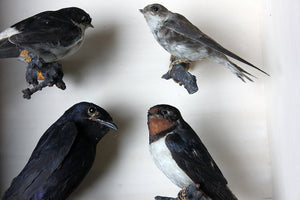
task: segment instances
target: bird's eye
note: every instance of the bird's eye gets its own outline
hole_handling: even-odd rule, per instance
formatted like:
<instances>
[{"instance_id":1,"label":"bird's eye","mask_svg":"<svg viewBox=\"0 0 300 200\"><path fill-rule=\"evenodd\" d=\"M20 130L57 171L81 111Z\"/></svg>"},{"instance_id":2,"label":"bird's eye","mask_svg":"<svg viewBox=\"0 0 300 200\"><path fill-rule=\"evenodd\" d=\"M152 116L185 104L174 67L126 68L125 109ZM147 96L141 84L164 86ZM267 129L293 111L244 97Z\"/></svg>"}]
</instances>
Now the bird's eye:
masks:
<instances>
[{"instance_id":1,"label":"bird's eye","mask_svg":"<svg viewBox=\"0 0 300 200\"><path fill-rule=\"evenodd\" d=\"M82 16L81 21L85 21L86 20L86 16Z\"/></svg>"},{"instance_id":2,"label":"bird's eye","mask_svg":"<svg viewBox=\"0 0 300 200\"><path fill-rule=\"evenodd\" d=\"M161 110L162 115L164 115L165 116L169 114L169 112L168 111L163 109L164 110Z\"/></svg>"},{"instance_id":3,"label":"bird's eye","mask_svg":"<svg viewBox=\"0 0 300 200\"><path fill-rule=\"evenodd\" d=\"M90 107L88 110L89 114L94 114L96 112L96 108L94 107Z\"/></svg>"},{"instance_id":4,"label":"bird's eye","mask_svg":"<svg viewBox=\"0 0 300 200\"><path fill-rule=\"evenodd\" d=\"M151 9L155 12L158 12L159 10L160 9L156 6L155 6Z\"/></svg>"}]
</instances>

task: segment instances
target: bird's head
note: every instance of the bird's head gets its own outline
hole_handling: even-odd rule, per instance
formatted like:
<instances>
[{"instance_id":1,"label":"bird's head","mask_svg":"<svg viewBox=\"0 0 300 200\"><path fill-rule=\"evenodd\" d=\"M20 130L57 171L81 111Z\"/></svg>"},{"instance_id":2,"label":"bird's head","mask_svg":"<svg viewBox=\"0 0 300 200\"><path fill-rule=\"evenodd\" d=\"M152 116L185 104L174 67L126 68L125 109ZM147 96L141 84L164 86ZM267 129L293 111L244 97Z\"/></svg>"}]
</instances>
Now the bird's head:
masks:
<instances>
[{"instance_id":1,"label":"bird's head","mask_svg":"<svg viewBox=\"0 0 300 200\"><path fill-rule=\"evenodd\" d=\"M161 105L157 105L153 107L150 108L148 112L148 123L149 135L152 136L156 135L176 127L177 123L178 120L182 118L180 113L178 109L172 106L163 104Z\"/></svg>"},{"instance_id":2,"label":"bird's head","mask_svg":"<svg viewBox=\"0 0 300 200\"><path fill-rule=\"evenodd\" d=\"M110 129L117 130L117 126L113 123L113 120L109 113L102 108L92 103L85 102L81 102L81 103L76 104L73 106L68 110L67 110L63 116L66 120L74 122L78 128L82 130L88 134L92 137L96 137L97 140L101 139L109 130Z\"/></svg>"},{"instance_id":3,"label":"bird's head","mask_svg":"<svg viewBox=\"0 0 300 200\"><path fill-rule=\"evenodd\" d=\"M90 15L83 10L79 8L75 7L71 7L67 8L64 8L60 10L58 10L71 20L77 25L81 27L81 28L85 30L85 29L89 27L93 27L93 25L91 23L92 19L91 19Z\"/></svg>"},{"instance_id":4,"label":"bird's head","mask_svg":"<svg viewBox=\"0 0 300 200\"><path fill-rule=\"evenodd\" d=\"M139 10L144 16L146 20L150 27L155 27L158 25L163 23L168 17L169 12L168 9L163 6L159 4L151 4L149 5L148 5L142 9Z\"/></svg>"}]
</instances>

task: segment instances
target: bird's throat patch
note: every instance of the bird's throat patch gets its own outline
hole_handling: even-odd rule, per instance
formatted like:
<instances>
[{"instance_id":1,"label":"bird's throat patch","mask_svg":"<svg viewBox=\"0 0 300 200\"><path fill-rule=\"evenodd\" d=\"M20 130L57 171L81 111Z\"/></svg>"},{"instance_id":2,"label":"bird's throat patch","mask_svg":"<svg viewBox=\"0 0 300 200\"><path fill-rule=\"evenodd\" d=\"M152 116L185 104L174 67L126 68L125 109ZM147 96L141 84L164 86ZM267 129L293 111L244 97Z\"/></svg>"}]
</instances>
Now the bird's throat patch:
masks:
<instances>
[{"instance_id":1,"label":"bird's throat patch","mask_svg":"<svg viewBox=\"0 0 300 200\"><path fill-rule=\"evenodd\" d=\"M153 117L152 119L150 116L148 125L149 131L149 135L153 135L152 136L162 132L170 128L173 124L173 122L171 121L165 120L167 119Z\"/></svg>"}]
</instances>

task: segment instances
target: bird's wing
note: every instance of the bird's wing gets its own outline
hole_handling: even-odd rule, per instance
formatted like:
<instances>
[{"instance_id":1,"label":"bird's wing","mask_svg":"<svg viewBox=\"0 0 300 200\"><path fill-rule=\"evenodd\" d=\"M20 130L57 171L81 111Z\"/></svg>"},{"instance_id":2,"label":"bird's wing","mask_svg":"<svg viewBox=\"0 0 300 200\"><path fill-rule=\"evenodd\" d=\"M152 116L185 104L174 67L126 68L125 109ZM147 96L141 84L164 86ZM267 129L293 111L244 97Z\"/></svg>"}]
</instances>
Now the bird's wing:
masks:
<instances>
[{"instance_id":1,"label":"bird's wing","mask_svg":"<svg viewBox=\"0 0 300 200\"><path fill-rule=\"evenodd\" d=\"M30 48L35 45L47 45L51 47L58 45L67 46L81 37L82 32L80 28L72 23L70 20L66 19L58 14L54 12L48 11L49 12L44 12L26 19L10 27L18 29L17 30L21 32L12 36L9 39L12 43L24 48Z\"/></svg>"},{"instance_id":2,"label":"bird's wing","mask_svg":"<svg viewBox=\"0 0 300 200\"><path fill-rule=\"evenodd\" d=\"M169 18L164 22L164 26L173 31L185 37L187 37L192 40L199 42L211 48L227 55L239 61L251 66L256 69L267 75L270 75L265 72L247 61L223 47L211 38L202 32L195 26L190 22L183 16L179 14L175 13L173 13L174 16Z\"/></svg>"},{"instance_id":3,"label":"bird's wing","mask_svg":"<svg viewBox=\"0 0 300 200\"><path fill-rule=\"evenodd\" d=\"M190 126L187 123L183 122L184 128L180 129L175 129L173 134L169 134L166 138L166 144L171 152L173 158L181 169L192 179L194 183L200 184L201 190L213 199L224 200L237 200L237 199L227 186L227 181L218 167L203 144L200 139Z\"/></svg>"},{"instance_id":4,"label":"bird's wing","mask_svg":"<svg viewBox=\"0 0 300 200\"><path fill-rule=\"evenodd\" d=\"M205 147L199 138L194 131L190 128L183 131L177 131L177 133L175 129L173 134L169 134L166 138L166 144L170 150L173 158L179 166L179 167L183 169L192 180L196 183L202 184L208 182L216 183L227 184L227 182L225 178Z\"/></svg>"},{"instance_id":5,"label":"bird's wing","mask_svg":"<svg viewBox=\"0 0 300 200\"><path fill-rule=\"evenodd\" d=\"M33 195L37 190L52 173L54 171L59 168L62 163L67 155L77 135L77 129L74 123L70 122L58 126L54 124L49 128L41 138L38 143L33 152L28 162L24 168L18 176L14 178L10 187L6 192L3 199L21 199Z\"/></svg>"}]
</instances>

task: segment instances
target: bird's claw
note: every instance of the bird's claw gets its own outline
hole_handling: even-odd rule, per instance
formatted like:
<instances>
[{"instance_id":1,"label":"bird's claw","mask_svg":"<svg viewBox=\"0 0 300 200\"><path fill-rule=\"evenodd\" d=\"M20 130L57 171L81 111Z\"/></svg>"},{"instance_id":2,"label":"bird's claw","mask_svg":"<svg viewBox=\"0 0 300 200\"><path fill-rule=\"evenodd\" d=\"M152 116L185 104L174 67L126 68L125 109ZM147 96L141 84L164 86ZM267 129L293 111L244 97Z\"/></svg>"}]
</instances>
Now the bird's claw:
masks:
<instances>
[{"instance_id":1,"label":"bird's claw","mask_svg":"<svg viewBox=\"0 0 300 200\"><path fill-rule=\"evenodd\" d=\"M192 94L198 91L198 89L196 81L196 77L188 72L189 65L190 63L176 61L179 59L180 61L180 59L174 56L171 56L171 65L174 64L171 70L170 70L161 77L167 80L171 78L177 83L181 86L182 84L188 92L190 94ZM179 63L181 64L176 64Z\"/></svg>"},{"instance_id":2,"label":"bird's claw","mask_svg":"<svg viewBox=\"0 0 300 200\"><path fill-rule=\"evenodd\" d=\"M169 69L169 75L170 75L172 70L175 65L177 65L186 64L184 68L185 68L185 69L187 72L190 66L190 60L186 59L180 59L174 56L171 56L170 61L171 59L171 63Z\"/></svg>"},{"instance_id":3,"label":"bird's claw","mask_svg":"<svg viewBox=\"0 0 300 200\"><path fill-rule=\"evenodd\" d=\"M178 194L178 200L211 200L211 198L210 198L201 190L200 185L201 184L192 184L188 186L183 188Z\"/></svg>"}]
</instances>

